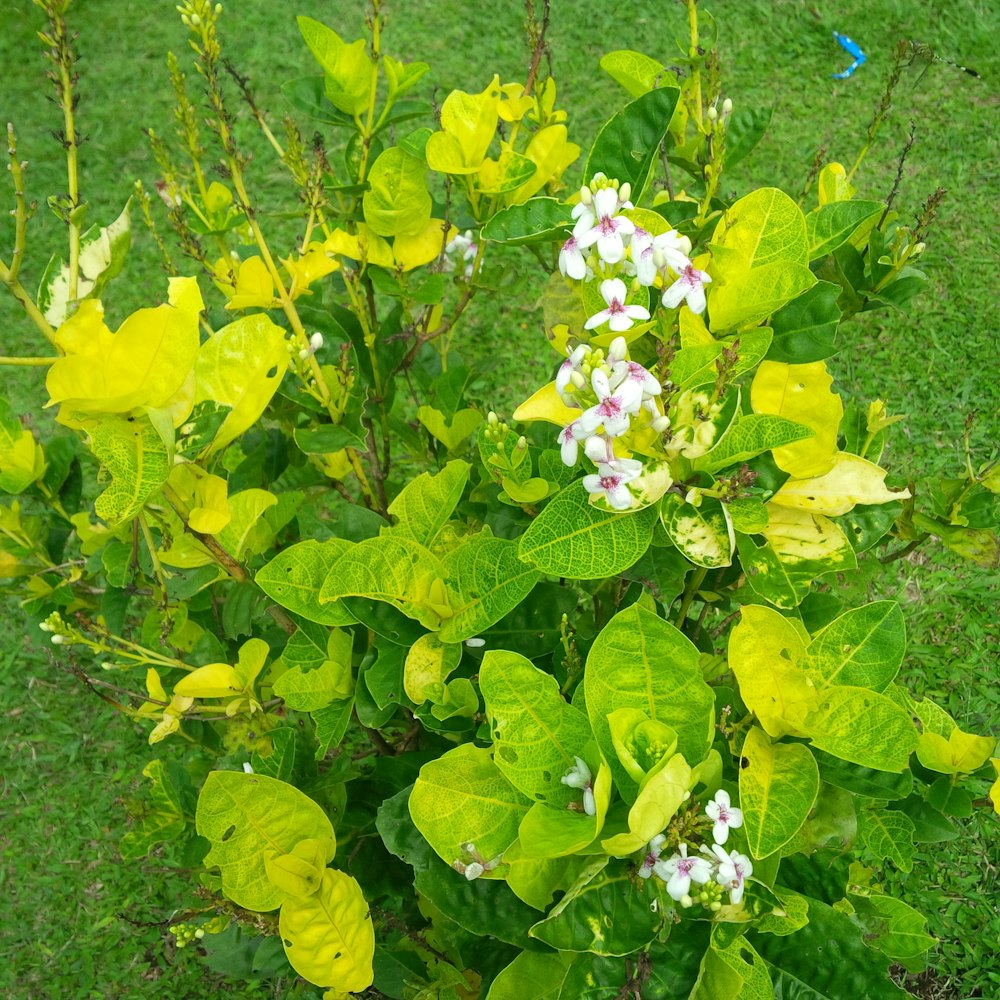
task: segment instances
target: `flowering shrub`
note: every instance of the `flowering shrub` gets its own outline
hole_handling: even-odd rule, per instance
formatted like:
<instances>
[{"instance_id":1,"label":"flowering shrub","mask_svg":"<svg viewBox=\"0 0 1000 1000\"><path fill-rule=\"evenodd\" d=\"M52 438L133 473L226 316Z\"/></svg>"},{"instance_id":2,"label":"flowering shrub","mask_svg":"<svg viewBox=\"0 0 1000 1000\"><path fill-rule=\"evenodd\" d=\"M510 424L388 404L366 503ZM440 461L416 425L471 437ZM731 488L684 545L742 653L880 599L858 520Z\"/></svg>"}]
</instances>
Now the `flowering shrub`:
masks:
<instances>
[{"instance_id":1,"label":"flowering shrub","mask_svg":"<svg viewBox=\"0 0 1000 1000\"><path fill-rule=\"evenodd\" d=\"M131 213L140 212L169 261L170 249L141 185L116 222L82 231L67 4L44 0L65 128L69 195L51 203L69 228L68 258L52 257L35 297L20 282L28 211L13 130L9 131L17 233L0 275L53 349L45 388L65 433L39 443L5 403L0 411L0 488L19 497L0 508L0 568L88 686L111 692L152 743L187 740L188 756L148 764L149 794L121 845L127 862L161 845L198 876L211 911L177 923L178 944L206 938L247 957L247 975L291 969L331 997L370 989L389 997L752 997L801 988L816 996L904 996L885 974L891 961L916 970L933 941L919 912L882 890L881 868L911 869L915 843L945 839L971 800L963 779L997 768L993 739L963 732L934 702L915 700L897 678L906 653L903 614L890 600L845 608L831 584L888 536L910 543L932 535L984 562L995 553L995 467L934 490L931 515L878 464L892 418L881 401L843 403L830 368L856 314L903 303L920 289L919 258L934 204L908 229L886 202L856 199L852 171L828 162L801 204L773 187L722 200L722 171L751 149L767 123L723 98L714 55L699 46L697 6L690 1L691 54L671 69L636 51L611 52L601 64L632 98L602 128L581 169L552 78L539 75L545 32L538 28L528 80L449 94L435 117L412 90L428 67L386 53L378 2L368 38L349 42L307 17L298 26L321 72L285 88L292 105L325 128L310 147L290 119L279 140L243 77L220 59L218 5L188 0L180 8L194 53L199 97L172 56L177 141L151 134L170 223L187 258L168 281L164 303L137 311L112 333L102 308L130 245ZM472 373L451 350L475 296L512 294L504 266L520 248L544 269L543 324L554 375L506 421L465 404ZM250 194L247 156L233 136L234 87L276 151L300 200L295 237L286 237Z\"/></svg>"}]
</instances>

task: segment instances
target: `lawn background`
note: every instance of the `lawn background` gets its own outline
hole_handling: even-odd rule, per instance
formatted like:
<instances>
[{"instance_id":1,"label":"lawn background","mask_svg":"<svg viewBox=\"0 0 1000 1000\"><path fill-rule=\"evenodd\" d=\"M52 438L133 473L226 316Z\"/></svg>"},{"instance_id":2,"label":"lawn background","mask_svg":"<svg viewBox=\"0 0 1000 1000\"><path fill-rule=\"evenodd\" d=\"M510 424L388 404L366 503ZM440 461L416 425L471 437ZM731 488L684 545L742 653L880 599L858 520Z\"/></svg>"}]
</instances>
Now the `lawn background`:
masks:
<instances>
[{"instance_id":1,"label":"lawn background","mask_svg":"<svg viewBox=\"0 0 1000 1000\"><path fill-rule=\"evenodd\" d=\"M905 73L890 119L856 180L860 197L885 197L911 120L918 135L896 203L905 220L938 185L949 190L926 250L933 281L909 315L873 313L850 325L858 341L834 361L840 387L909 415L886 458L893 471L909 478L961 468L960 428L969 410L979 413L971 436L980 462L996 444L998 391L996 281L1000 13L992 2L728 0L703 5L718 16L726 91L738 106L773 106L772 129L762 145L722 183L726 192L774 183L797 195L817 148L849 164L857 151L900 37L924 41L946 58L977 68L980 80L942 63ZM142 762L152 756L142 733L76 685L9 599L6 634L0 640L0 885L8 901L0 912L0 992L12 998L274 996L266 987L219 987L189 952L174 953L162 924L186 896L185 877L169 879L154 860L123 865L115 849ZM70 17L79 34L83 188L92 220L105 224L117 215L137 176L151 189L157 174L141 126L169 133L172 116L163 60L168 47L186 59L185 35L171 0L77 0ZM964 727L998 734L997 577L929 546L880 573L870 559L851 584L859 598L895 598L902 602L911 641L902 676L916 693L940 698ZM926 995L960 998L1000 994L997 821L983 809L965 825L968 838L920 853L912 875L895 877L910 902L931 913L931 931L941 938ZM673 2L604 4L554 0L551 38L560 105L570 109L570 135L586 149L600 125L626 99L596 65L604 51L631 47L670 63L684 8ZM421 91L440 102L451 88L479 91L495 71L505 80L523 79L527 61L519 27L523 9L513 0L465 5L443 0L390 1L386 49L398 58L427 60L433 68ZM316 16L352 40L362 30L363 6L353 2L231 0L220 27L226 53L252 80L263 107L284 115L280 83L315 71L295 27L294 14ZM41 201L65 186L61 157L49 130L58 126L36 32L44 17L28 0L0 0L0 120L16 122L31 195ZM540 314L530 299L501 307L482 301L466 323L465 359L492 372L482 402L507 413L544 378L552 359L540 338ZM166 290L150 241L140 233L125 274L106 301L111 326ZM0 369L0 391L39 426L44 371ZM0 354L45 353L45 347L9 299L0 299ZM31 224L25 272L29 288L42 272L49 247L61 247L59 225L43 208ZM830 79L850 61L832 40L832 30L848 33L864 47L869 61L848 81ZM265 211L280 174L263 151L250 170ZM5 210L0 221L0 256L9 256L11 226ZM0 206L13 205L9 189L0 185Z\"/></svg>"}]
</instances>

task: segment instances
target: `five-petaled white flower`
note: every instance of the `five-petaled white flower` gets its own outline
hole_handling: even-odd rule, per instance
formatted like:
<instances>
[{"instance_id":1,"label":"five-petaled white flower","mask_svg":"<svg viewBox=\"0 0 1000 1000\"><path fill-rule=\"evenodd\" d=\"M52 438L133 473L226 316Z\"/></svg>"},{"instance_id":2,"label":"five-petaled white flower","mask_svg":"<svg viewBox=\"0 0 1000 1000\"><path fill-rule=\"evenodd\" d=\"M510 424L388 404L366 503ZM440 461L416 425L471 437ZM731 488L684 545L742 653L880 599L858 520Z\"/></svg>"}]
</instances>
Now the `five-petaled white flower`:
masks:
<instances>
[{"instance_id":1,"label":"five-petaled white flower","mask_svg":"<svg viewBox=\"0 0 1000 1000\"><path fill-rule=\"evenodd\" d=\"M575 420L561 430L556 438L560 446L561 459L564 465L572 467L576 464L578 456L578 441L587 436L587 431L580 420Z\"/></svg>"},{"instance_id":2,"label":"five-petaled white flower","mask_svg":"<svg viewBox=\"0 0 1000 1000\"><path fill-rule=\"evenodd\" d=\"M681 843L679 847L679 853L672 855L669 859L657 861L653 870L666 884L667 892L676 902L689 894L691 882L699 885L707 883L712 878L712 865L706 860L699 857L688 857L687 844Z\"/></svg>"},{"instance_id":3,"label":"five-petaled white flower","mask_svg":"<svg viewBox=\"0 0 1000 1000\"><path fill-rule=\"evenodd\" d=\"M583 802L584 812L591 816L596 815L596 802L593 790L593 776L586 762L582 758L575 756L575 766L568 771L561 779L562 783L570 787L583 790Z\"/></svg>"},{"instance_id":4,"label":"five-petaled white flower","mask_svg":"<svg viewBox=\"0 0 1000 1000\"><path fill-rule=\"evenodd\" d=\"M642 463L634 460L618 460L614 463L599 463L597 474L584 476L582 482L588 493L596 495L602 493L610 506L617 510L628 510L632 505L633 497L627 484L638 477L642 470Z\"/></svg>"},{"instance_id":5,"label":"five-petaled white flower","mask_svg":"<svg viewBox=\"0 0 1000 1000\"><path fill-rule=\"evenodd\" d=\"M635 320L649 320L650 312L643 306L625 304L627 290L624 282L617 278L602 280L600 287L601 294L607 304L607 308L590 317L584 324L584 328L590 330L607 322L611 330L619 333L631 329Z\"/></svg>"},{"instance_id":6,"label":"five-petaled white flower","mask_svg":"<svg viewBox=\"0 0 1000 1000\"><path fill-rule=\"evenodd\" d=\"M558 264L560 272L565 276L577 280L583 280L587 274L586 260L575 236L571 236L563 245L559 253Z\"/></svg>"},{"instance_id":7,"label":"five-petaled white flower","mask_svg":"<svg viewBox=\"0 0 1000 1000\"><path fill-rule=\"evenodd\" d=\"M599 401L596 405L585 411L577 421L584 437L592 434L603 424L605 434L611 437L618 437L626 433L629 427L630 415L637 413L642 406L642 393L640 387L633 381L624 381L616 389L612 390L606 373L600 369L594 369L591 378L592 387Z\"/></svg>"},{"instance_id":8,"label":"five-petaled white flower","mask_svg":"<svg viewBox=\"0 0 1000 1000\"><path fill-rule=\"evenodd\" d=\"M653 837L649 842L647 852L642 865L638 872L639 877L647 879L653 874L654 868L659 859L662 848L666 840L666 835L660 834Z\"/></svg>"},{"instance_id":9,"label":"five-petaled white flower","mask_svg":"<svg viewBox=\"0 0 1000 1000\"><path fill-rule=\"evenodd\" d=\"M706 298L704 284L710 283L712 279L706 272L696 269L689 261L675 282L663 291L662 304L668 308L676 308L684 300L691 311L696 314L704 312L706 305Z\"/></svg>"},{"instance_id":10,"label":"five-petaled white flower","mask_svg":"<svg viewBox=\"0 0 1000 1000\"><path fill-rule=\"evenodd\" d=\"M705 807L706 815L714 821L712 833L715 844L722 845L727 842L730 828L740 828L743 824L743 815L740 809L731 805L730 795L724 789L720 789L716 794L713 801L708 802Z\"/></svg>"},{"instance_id":11,"label":"five-petaled white flower","mask_svg":"<svg viewBox=\"0 0 1000 1000\"><path fill-rule=\"evenodd\" d=\"M718 869L715 874L716 882L720 885L729 890L731 903L736 906L741 902L744 892L745 880L752 875L753 867L749 858L734 850L727 854L723 847L715 844L710 852L706 846L701 850L718 861Z\"/></svg>"},{"instance_id":12,"label":"five-petaled white flower","mask_svg":"<svg viewBox=\"0 0 1000 1000\"><path fill-rule=\"evenodd\" d=\"M599 257L608 264L615 264L623 259L625 252L624 237L631 237L635 230L635 224L625 217L615 214L622 209L632 207L630 202L620 200L618 190L608 186L593 193L592 208L580 213L573 234L580 248L585 250L596 243Z\"/></svg>"}]
</instances>

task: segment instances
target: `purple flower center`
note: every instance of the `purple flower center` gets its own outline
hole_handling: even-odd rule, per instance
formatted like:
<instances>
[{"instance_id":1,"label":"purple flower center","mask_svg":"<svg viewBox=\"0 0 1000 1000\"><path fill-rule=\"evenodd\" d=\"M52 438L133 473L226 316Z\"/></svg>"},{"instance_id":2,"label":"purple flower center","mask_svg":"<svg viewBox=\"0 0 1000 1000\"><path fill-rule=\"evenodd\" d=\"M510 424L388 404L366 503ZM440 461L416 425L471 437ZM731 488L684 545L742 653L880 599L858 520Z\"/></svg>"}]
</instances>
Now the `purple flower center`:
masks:
<instances>
[{"instance_id":1,"label":"purple flower center","mask_svg":"<svg viewBox=\"0 0 1000 1000\"><path fill-rule=\"evenodd\" d=\"M638 363L629 361L628 364L628 377L633 380L639 383L644 383L648 374L647 370Z\"/></svg>"},{"instance_id":2,"label":"purple flower center","mask_svg":"<svg viewBox=\"0 0 1000 1000\"><path fill-rule=\"evenodd\" d=\"M602 490L609 492L618 488L621 484L621 476L617 475L610 476L604 476L600 477L599 482Z\"/></svg>"},{"instance_id":3,"label":"purple flower center","mask_svg":"<svg viewBox=\"0 0 1000 1000\"><path fill-rule=\"evenodd\" d=\"M573 430L574 424L570 424L565 427L561 433L561 437L564 442L568 442L574 439L574 434Z\"/></svg>"},{"instance_id":4,"label":"purple flower center","mask_svg":"<svg viewBox=\"0 0 1000 1000\"><path fill-rule=\"evenodd\" d=\"M612 298L608 305L608 311L610 315L620 314L625 312L624 304L616 298Z\"/></svg>"},{"instance_id":5,"label":"purple flower center","mask_svg":"<svg viewBox=\"0 0 1000 1000\"><path fill-rule=\"evenodd\" d=\"M602 235L613 235L617 229L617 221L609 215L599 217L598 227L601 231Z\"/></svg>"},{"instance_id":6,"label":"purple flower center","mask_svg":"<svg viewBox=\"0 0 1000 1000\"><path fill-rule=\"evenodd\" d=\"M565 252L575 252L577 249L577 242L575 238L571 236L563 245L562 250Z\"/></svg>"},{"instance_id":7,"label":"purple flower center","mask_svg":"<svg viewBox=\"0 0 1000 1000\"><path fill-rule=\"evenodd\" d=\"M694 288L701 284L701 279L698 270L693 267L693 265L688 265L684 270L682 277L682 280L691 287Z\"/></svg>"},{"instance_id":8,"label":"purple flower center","mask_svg":"<svg viewBox=\"0 0 1000 1000\"><path fill-rule=\"evenodd\" d=\"M604 417L616 418L620 416L622 408L621 400L616 396L609 396L602 401L598 407L598 412Z\"/></svg>"},{"instance_id":9,"label":"purple flower center","mask_svg":"<svg viewBox=\"0 0 1000 1000\"><path fill-rule=\"evenodd\" d=\"M695 861L697 859L691 858L680 858L677 862L676 868L678 873L684 876L689 877Z\"/></svg>"}]
</instances>

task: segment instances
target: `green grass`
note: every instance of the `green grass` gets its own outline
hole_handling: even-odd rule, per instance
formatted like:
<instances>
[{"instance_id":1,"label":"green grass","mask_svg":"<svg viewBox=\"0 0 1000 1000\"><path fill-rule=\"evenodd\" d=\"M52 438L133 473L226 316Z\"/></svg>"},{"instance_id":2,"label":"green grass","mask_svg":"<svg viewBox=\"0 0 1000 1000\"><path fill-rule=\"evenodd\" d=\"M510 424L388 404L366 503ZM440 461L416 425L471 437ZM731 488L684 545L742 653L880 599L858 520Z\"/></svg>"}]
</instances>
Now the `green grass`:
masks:
<instances>
[{"instance_id":1,"label":"green grass","mask_svg":"<svg viewBox=\"0 0 1000 1000\"><path fill-rule=\"evenodd\" d=\"M949 191L926 250L933 281L908 316L877 312L852 325L854 343L835 362L839 383L848 393L887 399L892 411L909 414L886 461L904 479L961 467L960 427L968 411L978 412L971 439L981 462L998 435L994 284L998 242L994 215L1000 14L985 0L930 4L883 0L849 4L838 21L797 0L728 0L707 6L719 15L727 92L738 107L773 105L772 131L723 186L726 193L771 183L797 194L817 148L849 164L855 156L899 38L915 38L983 74L979 81L942 64L904 74L890 119L856 179L862 197L883 197L890 190L909 121L916 121L918 138L895 202L904 219L939 185ZM37 642L35 631L16 641L22 618L8 601L9 638L0 643L0 716L4 724L2 879L8 903L0 917L0 986L9 997L206 997L223 991L189 952L174 953L163 925L177 906L189 905L187 882L164 876L155 859L125 865L115 849L148 747L128 723L83 690ZM80 33L84 190L94 222L115 217L137 176L150 188L157 172L139 127L172 128L162 56L169 47L182 54L187 45L171 0L125 5L116 0L78 2L73 24ZM998 733L996 575L983 572L938 549L928 548L877 573L868 570L854 585L868 595L901 600L911 636L903 677L915 692L939 698L966 728ZM965 826L965 838L922 853L911 875L895 877L908 900L930 914L931 931L941 939L927 996L988 998L1000 992L997 820L982 808ZM603 51L628 46L671 62L672 34L684 24L681 6L630 1L612 5L556 3L550 37L561 105L571 109L571 136L585 148L624 95L596 66ZM480 91L494 71L505 80L524 77L526 59L519 37L520 5L400 0L390 6L387 49L402 59L426 59L434 68L424 92L440 102L451 87ZM262 105L283 114L279 83L315 71L297 36L292 14L317 16L350 38L361 31L360 3L302 0L291 8L261 0L227 4L222 33L230 55L252 77ZM2 115L15 121L33 198L65 188L35 31L42 15L28 0L6 0L0 50ZM540 314L530 296L515 305L480 302L468 317L462 350L469 362L489 373L483 401L507 413L545 377L554 359L540 338ZM166 289L149 241L141 238L123 276L106 302L112 325ZM0 369L0 389L37 425L44 372ZM0 354L43 353L44 347L10 301L0 301ZM59 225L42 207L32 222L25 270L30 288L45 266L45 246L59 246ZM849 60L832 40L832 29L852 34L870 59L849 81L829 78ZM250 171L268 202L278 176L263 150ZM0 253L10 246L10 223L2 212ZM270 995L240 987L243 997Z\"/></svg>"}]
</instances>

